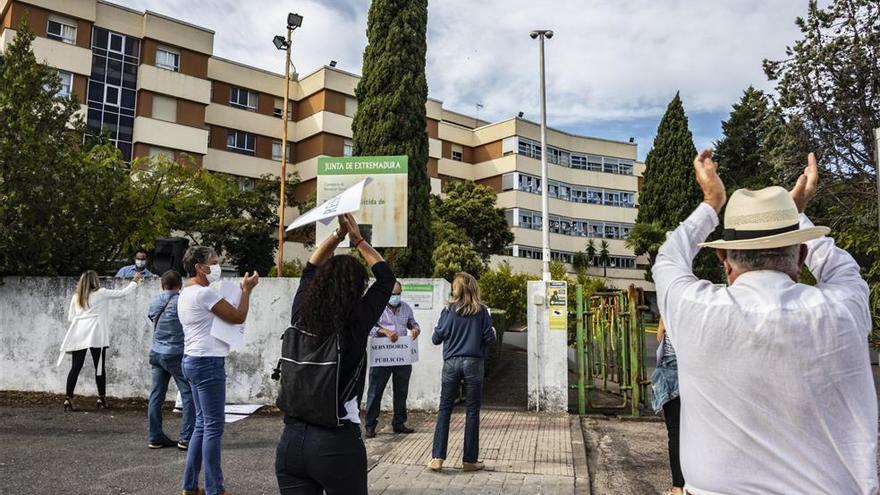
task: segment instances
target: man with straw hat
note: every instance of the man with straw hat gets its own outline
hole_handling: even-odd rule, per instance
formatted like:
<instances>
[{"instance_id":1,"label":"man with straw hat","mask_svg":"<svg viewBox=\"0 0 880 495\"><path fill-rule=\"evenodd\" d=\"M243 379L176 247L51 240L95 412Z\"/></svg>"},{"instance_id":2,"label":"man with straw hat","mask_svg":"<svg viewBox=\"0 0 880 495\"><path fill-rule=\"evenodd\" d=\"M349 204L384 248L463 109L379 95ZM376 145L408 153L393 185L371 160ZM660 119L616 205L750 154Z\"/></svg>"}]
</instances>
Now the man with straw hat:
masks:
<instances>
[{"instance_id":1,"label":"man with straw hat","mask_svg":"<svg viewBox=\"0 0 880 495\"><path fill-rule=\"evenodd\" d=\"M859 275L859 266L847 252L836 247L827 227L816 227L802 212L817 191L818 169L813 153L791 193L779 187L733 192L724 215L724 240L704 242L717 225L726 194L710 149L702 151L694 161L696 177L705 199L678 228L669 233L653 268L659 307L678 357L681 404L681 463L689 494L790 494L795 493L874 494L878 489L876 454L878 427L877 401L868 355L867 336L871 328L868 285ZM714 248L725 269L729 286L720 288L693 275L691 265L700 247ZM798 275L805 264L818 282L814 287L798 283Z\"/></svg>"}]
</instances>

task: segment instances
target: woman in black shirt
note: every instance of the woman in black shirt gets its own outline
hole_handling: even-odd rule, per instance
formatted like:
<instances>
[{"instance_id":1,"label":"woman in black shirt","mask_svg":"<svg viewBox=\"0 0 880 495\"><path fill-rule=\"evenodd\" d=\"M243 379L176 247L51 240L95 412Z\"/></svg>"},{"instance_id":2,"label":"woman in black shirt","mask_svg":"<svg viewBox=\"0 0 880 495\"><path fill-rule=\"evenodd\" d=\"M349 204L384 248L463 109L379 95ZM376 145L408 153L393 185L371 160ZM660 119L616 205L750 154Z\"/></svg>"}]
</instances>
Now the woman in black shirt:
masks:
<instances>
[{"instance_id":1,"label":"woman in black shirt","mask_svg":"<svg viewBox=\"0 0 880 495\"><path fill-rule=\"evenodd\" d=\"M359 424L357 397L363 395L366 366L358 370L358 366L365 354L369 333L378 321L391 295L396 279L387 263L363 238L353 217L347 214L339 217L339 228L315 250L305 267L292 305L291 324L297 323L319 335L341 334L342 355L339 380L346 383L358 371L357 385L348 397L341 398L338 414L342 426L332 428L313 425L285 414L285 426L276 450L276 474L281 495L306 494L367 494L367 458ZM370 266L376 279L367 291L368 278L367 271L357 259L348 255L334 256L334 251L346 235Z\"/></svg>"}]
</instances>

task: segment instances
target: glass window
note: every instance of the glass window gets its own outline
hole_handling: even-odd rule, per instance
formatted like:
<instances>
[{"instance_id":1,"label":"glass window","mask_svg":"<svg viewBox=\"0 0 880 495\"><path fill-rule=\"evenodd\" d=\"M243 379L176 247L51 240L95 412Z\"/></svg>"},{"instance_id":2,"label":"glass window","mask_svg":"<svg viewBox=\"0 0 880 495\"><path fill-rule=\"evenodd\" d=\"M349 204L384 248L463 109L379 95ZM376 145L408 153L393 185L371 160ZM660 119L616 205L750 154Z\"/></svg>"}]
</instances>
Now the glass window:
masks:
<instances>
[{"instance_id":1,"label":"glass window","mask_svg":"<svg viewBox=\"0 0 880 495\"><path fill-rule=\"evenodd\" d=\"M587 160L587 169L591 171L602 171L602 157L593 155L588 155Z\"/></svg>"},{"instance_id":2,"label":"glass window","mask_svg":"<svg viewBox=\"0 0 880 495\"><path fill-rule=\"evenodd\" d=\"M273 114L275 117L282 118L283 108L283 98L274 98ZM291 121L293 120L293 101L288 99L288 120Z\"/></svg>"},{"instance_id":3,"label":"glass window","mask_svg":"<svg viewBox=\"0 0 880 495\"><path fill-rule=\"evenodd\" d=\"M456 144L451 144L451 154L452 160L461 162L463 159L463 146Z\"/></svg>"},{"instance_id":4,"label":"glass window","mask_svg":"<svg viewBox=\"0 0 880 495\"><path fill-rule=\"evenodd\" d=\"M107 75L106 79L107 83L112 85L121 86L122 82L122 76L123 64L121 61L109 59L107 66Z\"/></svg>"},{"instance_id":5,"label":"glass window","mask_svg":"<svg viewBox=\"0 0 880 495\"><path fill-rule=\"evenodd\" d=\"M123 53L123 45L124 37L121 35L116 33L110 32L109 35L109 51L119 53Z\"/></svg>"},{"instance_id":6,"label":"glass window","mask_svg":"<svg viewBox=\"0 0 880 495\"><path fill-rule=\"evenodd\" d=\"M104 103L110 105L118 107L121 103L121 88L108 84L105 87L104 99Z\"/></svg>"},{"instance_id":7,"label":"glass window","mask_svg":"<svg viewBox=\"0 0 880 495\"><path fill-rule=\"evenodd\" d=\"M602 204L602 192L598 190L591 190L593 189L587 191L587 202L593 204Z\"/></svg>"},{"instance_id":8,"label":"glass window","mask_svg":"<svg viewBox=\"0 0 880 495\"><path fill-rule=\"evenodd\" d=\"M175 50L164 47L158 47L156 53L156 66L160 68L177 72L179 70L180 54Z\"/></svg>"},{"instance_id":9,"label":"glass window","mask_svg":"<svg viewBox=\"0 0 880 495\"><path fill-rule=\"evenodd\" d=\"M604 223L598 222L599 223L590 222L589 224L588 235L591 237L600 237L600 238L604 236Z\"/></svg>"},{"instance_id":10,"label":"glass window","mask_svg":"<svg viewBox=\"0 0 880 495\"><path fill-rule=\"evenodd\" d=\"M177 100L174 98L161 95L154 95L152 103L152 118L172 122L177 122Z\"/></svg>"},{"instance_id":11,"label":"glass window","mask_svg":"<svg viewBox=\"0 0 880 495\"><path fill-rule=\"evenodd\" d=\"M351 117L355 116L358 106L358 102L355 98L347 96L345 99L344 115Z\"/></svg>"},{"instance_id":12,"label":"glass window","mask_svg":"<svg viewBox=\"0 0 880 495\"><path fill-rule=\"evenodd\" d=\"M230 105L252 111L256 111L258 95L256 93L243 88L231 87L230 90L230 99L229 101Z\"/></svg>"},{"instance_id":13,"label":"glass window","mask_svg":"<svg viewBox=\"0 0 880 495\"><path fill-rule=\"evenodd\" d=\"M620 198L620 202L621 206L632 207L634 206L634 194L630 192L620 192L619 194Z\"/></svg>"},{"instance_id":14,"label":"glass window","mask_svg":"<svg viewBox=\"0 0 880 495\"><path fill-rule=\"evenodd\" d=\"M248 191L253 191L255 187L255 179L247 177L238 177L237 181L239 190L243 192Z\"/></svg>"},{"instance_id":15,"label":"glass window","mask_svg":"<svg viewBox=\"0 0 880 495\"><path fill-rule=\"evenodd\" d=\"M58 73L60 80L60 88L56 95L65 99L70 98L72 90L73 78L73 74L69 72L60 70L59 69Z\"/></svg>"},{"instance_id":16,"label":"glass window","mask_svg":"<svg viewBox=\"0 0 880 495\"><path fill-rule=\"evenodd\" d=\"M345 157L349 157L353 156L353 144L351 140L345 140L343 144L343 156Z\"/></svg>"},{"instance_id":17,"label":"glass window","mask_svg":"<svg viewBox=\"0 0 880 495\"><path fill-rule=\"evenodd\" d=\"M585 156L581 155L572 154L570 158L571 167L577 169L587 169L587 159Z\"/></svg>"},{"instance_id":18,"label":"glass window","mask_svg":"<svg viewBox=\"0 0 880 495\"><path fill-rule=\"evenodd\" d=\"M605 158L603 165L603 172L608 173L618 173L618 159Z\"/></svg>"},{"instance_id":19,"label":"glass window","mask_svg":"<svg viewBox=\"0 0 880 495\"><path fill-rule=\"evenodd\" d=\"M633 162L619 161L619 173L623 175L633 175Z\"/></svg>"},{"instance_id":20,"label":"glass window","mask_svg":"<svg viewBox=\"0 0 880 495\"><path fill-rule=\"evenodd\" d=\"M76 35L77 31L76 22L60 18L56 16L52 15L48 21L47 32L47 38L70 44L76 44Z\"/></svg>"},{"instance_id":21,"label":"glass window","mask_svg":"<svg viewBox=\"0 0 880 495\"><path fill-rule=\"evenodd\" d=\"M272 145L272 160L280 160L282 155L282 141L278 140L273 140ZM290 159L291 149L292 147L289 141L286 150L286 156L288 161Z\"/></svg>"},{"instance_id":22,"label":"glass window","mask_svg":"<svg viewBox=\"0 0 880 495\"><path fill-rule=\"evenodd\" d=\"M255 155L255 135L253 134L237 131L229 130L227 136L227 147L230 151L252 155Z\"/></svg>"},{"instance_id":23,"label":"glass window","mask_svg":"<svg viewBox=\"0 0 880 495\"><path fill-rule=\"evenodd\" d=\"M605 199L604 204L611 206L620 206L620 193L617 191L605 191Z\"/></svg>"}]
</instances>

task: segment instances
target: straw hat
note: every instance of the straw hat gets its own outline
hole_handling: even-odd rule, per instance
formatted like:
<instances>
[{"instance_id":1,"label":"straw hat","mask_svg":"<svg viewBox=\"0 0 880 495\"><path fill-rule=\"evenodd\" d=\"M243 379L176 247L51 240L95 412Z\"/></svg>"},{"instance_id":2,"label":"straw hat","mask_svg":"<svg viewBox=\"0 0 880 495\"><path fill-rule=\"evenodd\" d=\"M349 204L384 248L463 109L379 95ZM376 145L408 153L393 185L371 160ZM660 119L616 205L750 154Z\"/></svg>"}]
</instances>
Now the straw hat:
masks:
<instances>
[{"instance_id":1,"label":"straw hat","mask_svg":"<svg viewBox=\"0 0 880 495\"><path fill-rule=\"evenodd\" d=\"M787 190L781 187L774 186L755 191L743 189L734 192L727 203L724 219L724 229L723 240L701 243L699 247L705 247L738 250L772 249L795 245L827 235L830 231L829 227L819 226L799 229L799 215L797 207Z\"/></svg>"}]
</instances>

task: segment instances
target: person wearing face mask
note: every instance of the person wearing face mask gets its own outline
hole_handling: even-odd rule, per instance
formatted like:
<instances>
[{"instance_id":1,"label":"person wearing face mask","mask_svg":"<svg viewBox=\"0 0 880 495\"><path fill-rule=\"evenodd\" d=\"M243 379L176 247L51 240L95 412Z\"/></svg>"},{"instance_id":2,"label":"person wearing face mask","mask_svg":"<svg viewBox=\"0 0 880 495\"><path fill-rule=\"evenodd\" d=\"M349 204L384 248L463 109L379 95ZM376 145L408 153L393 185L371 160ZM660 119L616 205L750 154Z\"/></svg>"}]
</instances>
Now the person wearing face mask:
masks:
<instances>
[{"instance_id":1,"label":"person wearing face mask","mask_svg":"<svg viewBox=\"0 0 880 495\"><path fill-rule=\"evenodd\" d=\"M134 254L134 264L125 266L119 269L114 278L130 279L134 277L135 273L139 273L142 278L148 278L156 276L146 268L148 253L144 248L138 248Z\"/></svg>"},{"instance_id":2,"label":"person wearing face mask","mask_svg":"<svg viewBox=\"0 0 880 495\"><path fill-rule=\"evenodd\" d=\"M221 440L224 428L225 390L226 381L225 358L230 350L229 345L210 334L215 317L233 324L243 324L248 314L250 293L259 281L259 276L255 271L252 276L246 273L241 283L241 298L237 308L225 300L210 284L220 280L221 270L216 252L211 247L193 246L186 251L183 262L189 278L178 298L178 317L183 328L184 342L183 373L191 387L195 409L195 426L190 439L182 486L182 495L211 495L226 494L221 464ZM198 488L199 472L203 464L205 469L205 491Z\"/></svg>"},{"instance_id":3,"label":"person wearing face mask","mask_svg":"<svg viewBox=\"0 0 880 495\"><path fill-rule=\"evenodd\" d=\"M393 394L393 414L392 427L394 432L404 434L414 433L414 430L406 426L407 414L406 405L409 383L412 371L412 365L400 366L374 366L370 368L370 379L367 402L365 431L367 438L375 438L382 397L389 378L392 378ZM418 338L420 332L420 328L414 317L413 309L406 303L401 301L402 286L397 282L394 287L391 297L382 315L370 335L374 338L386 337L394 344L400 336L411 335L414 340Z\"/></svg>"}]
</instances>

